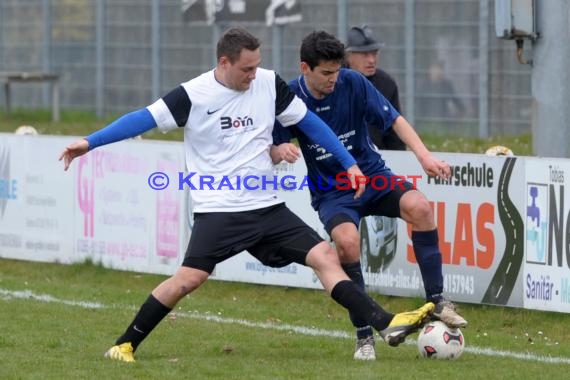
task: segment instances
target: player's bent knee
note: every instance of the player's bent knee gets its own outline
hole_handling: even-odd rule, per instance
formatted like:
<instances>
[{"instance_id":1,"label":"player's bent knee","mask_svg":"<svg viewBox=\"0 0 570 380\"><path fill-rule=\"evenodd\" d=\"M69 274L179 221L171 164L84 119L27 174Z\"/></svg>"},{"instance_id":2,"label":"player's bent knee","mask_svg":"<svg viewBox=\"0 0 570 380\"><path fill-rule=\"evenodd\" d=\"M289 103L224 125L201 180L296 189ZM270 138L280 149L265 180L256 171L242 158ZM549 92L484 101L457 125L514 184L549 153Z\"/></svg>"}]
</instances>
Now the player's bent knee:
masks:
<instances>
[{"instance_id":1,"label":"player's bent knee","mask_svg":"<svg viewBox=\"0 0 570 380\"><path fill-rule=\"evenodd\" d=\"M340 253L344 256L354 256L358 257L360 249L360 237L357 232L353 234L345 234L335 239L335 244Z\"/></svg>"},{"instance_id":2,"label":"player's bent knee","mask_svg":"<svg viewBox=\"0 0 570 380\"><path fill-rule=\"evenodd\" d=\"M208 273L194 269L188 268L183 268L186 270L181 270L176 273L174 277L175 283L178 291L181 297L185 296L203 284L208 278Z\"/></svg>"},{"instance_id":3,"label":"player's bent knee","mask_svg":"<svg viewBox=\"0 0 570 380\"><path fill-rule=\"evenodd\" d=\"M422 197L423 198L417 202L415 213L417 214L416 217L420 220L424 221L429 220L427 221L432 221L434 217L433 215L433 211L431 207L431 206L426 198Z\"/></svg>"},{"instance_id":4,"label":"player's bent knee","mask_svg":"<svg viewBox=\"0 0 570 380\"><path fill-rule=\"evenodd\" d=\"M429 202L423 195L418 194L414 198L402 205L401 209L401 213L405 220L412 223L420 223L428 221L433 221L433 211Z\"/></svg>"},{"instance_id":5,"label":"player's bent knee","mask_svg":"<svg viewBox=\"0 0 570 380\"><path fill-rule=\"evenodd\" d=\"M320 270L334 266L341 266L336 252L332 246L326 242L321 242L316 246L311 249L307 255L306 260L307 265L314 269Z\"/></svg>"}]
</instances>

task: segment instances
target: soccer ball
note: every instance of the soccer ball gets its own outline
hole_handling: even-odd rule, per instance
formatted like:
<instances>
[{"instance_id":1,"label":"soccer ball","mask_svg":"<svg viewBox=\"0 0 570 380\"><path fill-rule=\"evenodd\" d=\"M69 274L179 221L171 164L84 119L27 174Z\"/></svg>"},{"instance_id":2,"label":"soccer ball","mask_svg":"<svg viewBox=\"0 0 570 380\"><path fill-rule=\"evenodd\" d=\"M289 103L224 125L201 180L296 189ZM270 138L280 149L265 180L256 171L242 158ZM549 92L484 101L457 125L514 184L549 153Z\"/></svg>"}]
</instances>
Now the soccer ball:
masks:
<instances>
[{"instance_id":1,"label":"soccer ball","mask_svg":"<svg viewBox=\"0 0 570 380\"><path fill-rule=\"evenodd\" d=\"M507 147L498 145L497 146L493 146L489 148L484 153L488 156L510 156L508 157L514 156L514 154L512 150Z\"/></svg>"},{"instance_id":2,"label":"soccer ball","mask_svg":"<svg viewBox=\"0 0 570 380\"><path fill-rule=\"evenodd\" d=\"M39 134L37 130L32 126L26 125L22 125L17 128L14 133L17 135L37 135Z\"/></svg>"},{"instance_id":3,"label":"soccer ball","mask_svg":"<svg viewBox=\"0 0 570 380\"><path fill-rule=\"evenodd\" d=\"M417 346L422 357L442 359L457 359L462 353L465 346L464 336L459 328L453 328L446 325L440 321L432 321L425 325L418 335Z\"/></svg>"}]
</instances>

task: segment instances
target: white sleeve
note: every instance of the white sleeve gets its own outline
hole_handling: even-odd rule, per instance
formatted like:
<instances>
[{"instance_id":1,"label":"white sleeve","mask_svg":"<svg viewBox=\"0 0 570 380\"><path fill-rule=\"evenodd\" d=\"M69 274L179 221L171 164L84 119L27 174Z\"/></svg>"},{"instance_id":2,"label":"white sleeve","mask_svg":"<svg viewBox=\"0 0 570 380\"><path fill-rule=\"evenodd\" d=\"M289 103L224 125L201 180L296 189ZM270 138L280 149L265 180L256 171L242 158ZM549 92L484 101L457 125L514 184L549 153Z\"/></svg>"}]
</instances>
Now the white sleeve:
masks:
<instances>
[{"instance_id":1,"label":"white sleeve","mask_svg":"<svg viewBox=\"0 0 570 380\"><path fill-rule=\"evenodd\" d=\"M307 108L304 102L303 102L299 97L295 96L283 112L276 116L277 120L285 127L290 126L296 124L305 117L307 112Z\"/></svg>"},{"instance_id":2,"label":"white sleeve","mask_svg":"<svg viewBox=\"0 0 570 380\"><path fill-rule=\"evenodd\" d=\"M153 117L160 131L165 133L172 130L179 128L172 114L162 98L152 104L146 107L149 111Z\"/></svg>"}]
</instances>

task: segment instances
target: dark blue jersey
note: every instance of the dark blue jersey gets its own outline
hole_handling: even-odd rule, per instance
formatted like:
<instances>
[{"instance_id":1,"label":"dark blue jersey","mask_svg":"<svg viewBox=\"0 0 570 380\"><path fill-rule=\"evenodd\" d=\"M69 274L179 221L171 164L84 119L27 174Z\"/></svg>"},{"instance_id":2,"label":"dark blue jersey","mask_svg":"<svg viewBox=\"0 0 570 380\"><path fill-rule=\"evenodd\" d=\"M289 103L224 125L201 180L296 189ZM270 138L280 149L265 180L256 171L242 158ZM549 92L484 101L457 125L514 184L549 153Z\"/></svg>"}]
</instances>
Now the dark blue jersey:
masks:
<instances>
[{"instance_id":1,"label":"dark blue jersey","mask_svg":"<svg viewBox=\"0 0 570 380\"><path fill-rule=\"evenodd\" d=\"M307 88L302 75L289 83L294 92L305 102L308 108L314 112L328 125L351 154L364 174L370 177L384 172L387 168L379 152L371 142L368 131L368 124L377 126L385 131L390 128L399 114L395 109L373 85L363 76L358 72L348 69L341 69L333 92L322 99L317 100L310 93ZM346 175L339 184L336 174L346 172L333 156L318 144L312 143L295 125L285 128L279 125L274 128L273 135L275 145L290 141L292 137L297 137L307 165L309 179L314 186L311 191L314 206L318 199L326 194L333 197L336 192L336 185L346 188Z\"/></svg>"}]
</instances>

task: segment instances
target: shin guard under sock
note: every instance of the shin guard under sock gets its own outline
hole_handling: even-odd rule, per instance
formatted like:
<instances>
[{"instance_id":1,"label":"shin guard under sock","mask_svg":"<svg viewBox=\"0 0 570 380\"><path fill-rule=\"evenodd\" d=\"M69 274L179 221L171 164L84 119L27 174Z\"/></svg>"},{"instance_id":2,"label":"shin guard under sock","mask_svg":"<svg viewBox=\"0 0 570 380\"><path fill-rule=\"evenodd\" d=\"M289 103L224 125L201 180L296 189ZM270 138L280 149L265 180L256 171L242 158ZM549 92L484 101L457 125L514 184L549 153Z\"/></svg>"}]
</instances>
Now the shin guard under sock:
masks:
<instances>
[{"instance_id":1,"label":"shin guard under sock","mask_svg":"<svg viewBox=\"0 0 570 380\"><path fill-rule=\"evenodd\" d=\"M415 255L422 277L426 294L426 300L436 303L440 301L443 297L442 257L438 244L438 236L437 229L429 231L412 231L412 241Z\"/></svg>"},{"instance_id":2,"label":"shin guard under sock","mask_svg":"<svg viewBox=\"0 0 570 380\"><path fill-rule=\"evenodd\" d=\"M360 261L353 263L342 264L342 267L345 272L357 287L363 291L365 291L365 282L363 276L361 265ZM355 315L349 311L349 316L351 321L353 325L356 329L357 337L359 339L363 339L369 337L373 335L373 331L369 324L366 321L359 318Z\"/></svg>"},{"instance_id":3,"label":"shin guard under sock","mask_svg":"<svg viewBox=\"0 0 570 380\"><path fill-rule=\"evenodd\" d=\"M352 281L344 280L337 283L332 289L331 296L334 300L359 318L365 321L377 330L380 331L386 328L393 318L393 314L387 312L383 309L371 298L363 291L358 288Z\"/></svg>"},{"instance_id":4,"label":"shin guard under sock","mask_svg":"<svg viewBox=\"0 0 570 380\"><path fill-rule=\"evenodd\" d=\"M130 341L135 351L138 346L150 333L158 324L171 310L171 309L165 306L151 294L143 304L136 315L134 319L122 336L117 339L116 344L118 345Z\"/></svg>"}]
</instances>

